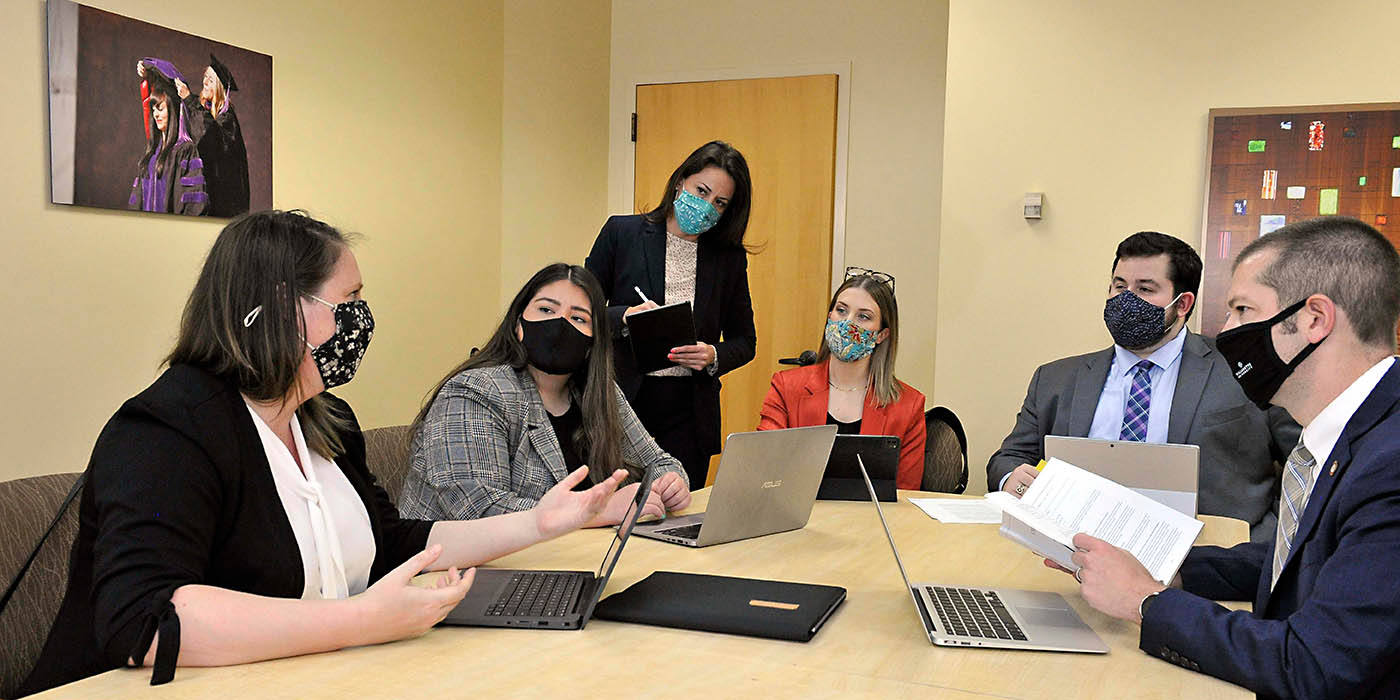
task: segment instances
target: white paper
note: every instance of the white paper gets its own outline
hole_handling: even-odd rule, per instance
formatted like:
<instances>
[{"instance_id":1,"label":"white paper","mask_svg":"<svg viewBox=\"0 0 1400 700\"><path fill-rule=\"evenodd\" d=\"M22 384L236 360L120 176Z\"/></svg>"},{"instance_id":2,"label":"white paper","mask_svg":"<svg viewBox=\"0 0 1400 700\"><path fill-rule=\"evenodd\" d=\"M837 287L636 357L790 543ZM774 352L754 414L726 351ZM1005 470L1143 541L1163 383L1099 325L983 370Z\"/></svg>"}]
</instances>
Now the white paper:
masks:
<instances>
[{"instance_id":1,"label":"white paper","mask_svg":"<svg viewBox=\"0 0 1400 700\"><path fill-rule=\"evenodd\" d=\"M1291 200L1300 199L1304 199L1306 192L1306 186L1291 186L1286 188L1286 197Z\"/></svg>"},{"instance_id":2,"label":"white paper","mask_svg":"<svg viewBox=\"0 0 1400 700\"><path fill-rule=\"evenodd\" d=\"M1130 552L1146 567L1153 578L1165 584L1169 583L1201 530L1202 523L1116 483L1057 459L1051 459L1019 501L1004 505L1002 534L1072 569L1074 565L1065 563L1074 550L1072 539L1076 533L1084 532Z\"/></svg>"},{"instance_id":3,"label":"white paper","mask_svg":"<svg viewBox=\"0 0 1400 700\"><path fill-rule=\"evenodd\" d=\"M909 502L915 505L932 518L944 523L955 523L968 524L972 523L997 524L1002 522L1002 507L989 497L977 499L925 498L909 498Z\"/></svg>"},{"instance_id":4,"label":"white paper","mask_svg":"<svg viewBox=\"0 0 1400 700\"><path fill-rule=\"evenodd\" d=\"M1392 174L1392 180L1391 197L1400 197L1400 167L1398 167L1393 169Z\"/></svg>"}]
</instances>

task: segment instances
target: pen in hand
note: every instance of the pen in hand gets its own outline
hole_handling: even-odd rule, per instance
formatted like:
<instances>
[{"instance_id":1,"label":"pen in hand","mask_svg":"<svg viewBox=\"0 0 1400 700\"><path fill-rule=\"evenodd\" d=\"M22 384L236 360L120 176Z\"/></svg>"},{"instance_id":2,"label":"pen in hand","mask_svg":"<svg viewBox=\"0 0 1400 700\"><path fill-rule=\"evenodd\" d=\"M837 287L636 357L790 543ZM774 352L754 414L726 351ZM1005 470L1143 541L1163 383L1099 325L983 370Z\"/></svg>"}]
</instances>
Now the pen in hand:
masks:
<instances>
[{"instance_id":1,"label":"pen in hand","mask_svg":"<svg viewBox=\"0 0 1400 700\"><path fill-rule=\"evenodd\" d=\"M652 303L650 299L641 291L639 286L634 286L634 289L644 304L645 303Z\"/></svg>"}]
</instances>

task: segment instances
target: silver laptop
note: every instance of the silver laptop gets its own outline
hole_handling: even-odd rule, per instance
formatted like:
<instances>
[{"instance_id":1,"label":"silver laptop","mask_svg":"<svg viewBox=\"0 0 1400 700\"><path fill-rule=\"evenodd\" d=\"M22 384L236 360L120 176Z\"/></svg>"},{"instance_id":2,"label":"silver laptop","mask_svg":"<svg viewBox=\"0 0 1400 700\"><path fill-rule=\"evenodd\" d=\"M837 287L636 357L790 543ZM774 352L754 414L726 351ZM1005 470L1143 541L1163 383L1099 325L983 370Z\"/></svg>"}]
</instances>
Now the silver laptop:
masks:
<instances>
[{"instance_id":1,"label":"silver laptop","mask_svg":"<svg viewBox=\"0 0 1400 700\"><path fill-rule=\"evenodd\" d=\"M1123 485L1151 499L1194 518L1197 514L1199 462L1199 447L1194 445L1152 443L1055 436L1044 437L1046 459L1054 457Z\"/></svg>"},{"instance_id":2,"label":"silver laptop","mask_svg":"<svg viewBox=\"0 0 1400 700\"><path fill-rule=\"evenodd\" d=\"M1092 653L1106 653L1110 650L1059 594L1011 589L989 589L949 586L931 583L910 584L874 489L862 462L860 466L871 500L875 506L905 585L910 593L922 624L931 643L942 646L977 647Z\"/></svg>"},{"instance_id":3,"label":"silver laptop","mask_svg":"<svg viewBox=\"0 0 1400 700\"><path fill-rule=\"evenodd\" d=\"M835 424L730 434L726 440L707 511L636 525L635 535L693 547L701 547L803 528L808 522L837 431Z\"/></svg>"},{"instance_id":4,"label":"silver laptop","mask_svg":"<svg viewBox=\"0 0 1400 700\"><path fill-rule=\"evenodd\" d=\"M649 471L644 474L636 492L613 537L597 572L478 568L471 588L467 594L440 624L449 625L526 628L531 629L581 629L587 624L641 512L641 507L649 497L652 477Z\"/></svg>"}]
</instances>

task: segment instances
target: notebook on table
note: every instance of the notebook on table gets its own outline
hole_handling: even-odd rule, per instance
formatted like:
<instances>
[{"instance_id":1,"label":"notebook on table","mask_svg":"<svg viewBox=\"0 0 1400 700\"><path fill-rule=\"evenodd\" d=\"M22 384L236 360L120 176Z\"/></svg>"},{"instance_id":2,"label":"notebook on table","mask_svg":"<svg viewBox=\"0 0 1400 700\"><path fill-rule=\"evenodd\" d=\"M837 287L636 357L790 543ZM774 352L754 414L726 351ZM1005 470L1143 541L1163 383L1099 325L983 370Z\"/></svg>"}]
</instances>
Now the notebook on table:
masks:
<instances>
[{"instance_id":1,"label":"notebook on table","mask_svg":"<svg viewBox=\"0 0 1400 700\"><path fill-rule=\"evenodd\" d=\"M625 322L638 372L643 374L676 366L668 357L672 348L695 344L697 340L693 310L690 301L684 301L630 314Z\"/></svg>"}]
</instances>

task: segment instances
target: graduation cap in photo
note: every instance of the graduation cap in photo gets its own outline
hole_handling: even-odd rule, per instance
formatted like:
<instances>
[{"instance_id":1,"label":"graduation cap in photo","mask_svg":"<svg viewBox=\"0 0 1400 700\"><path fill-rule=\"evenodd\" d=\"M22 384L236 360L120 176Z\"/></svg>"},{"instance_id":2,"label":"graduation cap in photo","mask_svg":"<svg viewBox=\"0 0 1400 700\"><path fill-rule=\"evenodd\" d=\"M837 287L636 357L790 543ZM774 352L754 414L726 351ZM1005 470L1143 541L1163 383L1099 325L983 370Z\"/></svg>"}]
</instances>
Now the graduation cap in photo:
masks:
<instances>
[{"instance_id":1,"label":"graduation cap in photo","mask_svg":"<svg viewBox=\"0 0 1400 700\"><path fill-rule=\"evenodd\" d=\"M174 81L178 79L184 81L183 76L173 64L161 59L147 57L142 59L141 63L145 69L144 78L151 92L163 92L178 99L178 91Z\"/></svg>"},{"instance_id":2,"label":"graduation cap in photo","mask_svg":"<svg viewBox=\"0 0 1400 700\"><path fill-rule=\"evenodd\" d=\"M214 54L210 53L210 66L224 87L226 91L231 92L239 90L231 72Z\"/></svg>"}]
</instances>

